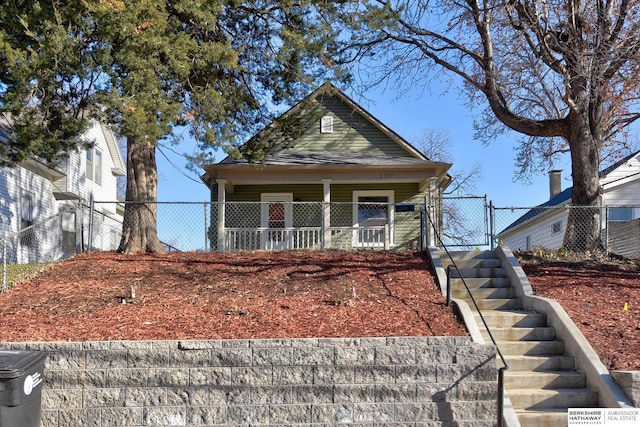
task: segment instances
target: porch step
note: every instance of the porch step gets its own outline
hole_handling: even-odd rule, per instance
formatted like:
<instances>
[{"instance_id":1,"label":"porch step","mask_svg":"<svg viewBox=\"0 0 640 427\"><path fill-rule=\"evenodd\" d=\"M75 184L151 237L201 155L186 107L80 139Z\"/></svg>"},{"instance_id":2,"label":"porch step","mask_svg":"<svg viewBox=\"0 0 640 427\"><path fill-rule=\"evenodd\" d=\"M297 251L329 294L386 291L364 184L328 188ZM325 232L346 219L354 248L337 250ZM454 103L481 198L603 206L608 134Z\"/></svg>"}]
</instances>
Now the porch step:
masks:
<instances>
[{"instance_id":1,"label":"porch step","mask_svg":"<svg viewBox=\"0 0 640 427\"><path fill-rule=\"evenodd\" d=\"M488 252L461 252L451 255L457 264L458 270L451 269L453 277L449 279L452 289L452 296L467 301L475 312L475 310L469 294L473 296L484 318L483 323L478 313L474 313L477 323L486 342L491 342L484 322L490 330L509 368L505 372L505 387L522 427L567 426L567 407L597 407L598 395L587 388L586 374L577 370L575 358L565 353L564 343L556 339L556 330L548 325L545 313L522 310L522 305L494 254Z\"/></svg>"}]
</instances>

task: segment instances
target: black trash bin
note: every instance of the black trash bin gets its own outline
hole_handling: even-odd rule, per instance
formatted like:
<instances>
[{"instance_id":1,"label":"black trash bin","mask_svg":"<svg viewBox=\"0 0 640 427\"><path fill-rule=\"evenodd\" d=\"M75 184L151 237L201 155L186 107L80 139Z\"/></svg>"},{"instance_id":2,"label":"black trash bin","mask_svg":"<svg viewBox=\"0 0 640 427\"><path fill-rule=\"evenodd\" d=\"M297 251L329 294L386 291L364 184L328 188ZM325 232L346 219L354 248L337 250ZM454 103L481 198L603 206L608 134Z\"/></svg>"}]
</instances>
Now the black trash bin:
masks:
<instances>
[{"instance_id":1,"label":"black trash bin","mask_svg":"<svg viewBox=\"0 0 640 427\"><path fill-rule=\"evenodd\" d=\"M44 364L46 357L46 353L37 351L0 351L0 427L40 427L41 409L41 395L43 378Z\"/></svg>"}]
</instances>

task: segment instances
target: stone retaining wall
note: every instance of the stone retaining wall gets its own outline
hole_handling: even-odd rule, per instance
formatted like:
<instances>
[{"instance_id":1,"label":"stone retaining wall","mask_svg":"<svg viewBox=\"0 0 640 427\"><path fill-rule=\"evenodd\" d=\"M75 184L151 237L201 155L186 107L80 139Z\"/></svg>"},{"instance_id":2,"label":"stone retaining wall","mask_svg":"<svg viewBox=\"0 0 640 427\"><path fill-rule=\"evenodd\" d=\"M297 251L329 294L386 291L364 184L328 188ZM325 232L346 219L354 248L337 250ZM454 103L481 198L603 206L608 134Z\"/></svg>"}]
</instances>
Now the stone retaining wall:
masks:
<instances>
[{"instance_id":1,"label":"stone retaining wall","mask_svg":"<svg viewBox=\"0 0 640 427\"><path fill-rule=\"evenodd\" d=\"M133 341L0 344L0 349L21 349L44 350L49 352L45 370L45 383L42 393L42 427L74 427L206 425L234 426L247 425L277 426L308 425L403 426L488 427L497 424L497 375L494 347L474 343L467 337L398 337L394 338L228 340L208 341Z\"/></svg>"},{"instance_id":2,"label":"stone retaining wall","mask_svg":"<svg viewBox=\"0 0 640 427\"><path fill-rule=\"evenodd\" d=\"M627 396L633 403L634 407L640 408L640 371L611 371L611 374L614 379L622 388Z\"/></svg>"}]
</instances>

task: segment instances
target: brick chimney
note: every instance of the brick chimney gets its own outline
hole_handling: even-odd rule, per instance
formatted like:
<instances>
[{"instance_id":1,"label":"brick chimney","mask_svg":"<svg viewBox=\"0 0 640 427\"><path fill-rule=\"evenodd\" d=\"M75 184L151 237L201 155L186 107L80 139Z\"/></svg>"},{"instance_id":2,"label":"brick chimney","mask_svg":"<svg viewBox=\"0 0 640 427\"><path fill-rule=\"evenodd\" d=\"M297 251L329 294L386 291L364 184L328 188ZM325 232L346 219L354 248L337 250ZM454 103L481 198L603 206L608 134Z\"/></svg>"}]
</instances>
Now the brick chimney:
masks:
<instances>
[{"instance_id":1,"label":"brick chimney","mask_svg":"<svg viewBox=\"0 0 640 427\"><path fill-rule=\"evenodd\" d=\"M562 192L561 178L561 174L562 170L549 170L550 199L554 198L557 195Z\"/></svg>"}]
</instances>

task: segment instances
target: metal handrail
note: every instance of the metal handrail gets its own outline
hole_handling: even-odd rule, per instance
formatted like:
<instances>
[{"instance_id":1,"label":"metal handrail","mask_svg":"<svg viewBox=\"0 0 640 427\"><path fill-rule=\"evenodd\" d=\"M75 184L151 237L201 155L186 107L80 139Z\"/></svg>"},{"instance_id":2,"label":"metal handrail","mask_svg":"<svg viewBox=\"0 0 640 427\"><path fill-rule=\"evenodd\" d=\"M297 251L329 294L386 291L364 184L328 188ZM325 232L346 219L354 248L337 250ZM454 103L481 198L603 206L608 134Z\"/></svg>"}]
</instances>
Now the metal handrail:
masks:
<instances>
[{"instance_id":1,"label":"metal handrail","mask_svg":"<svg viewBox=\"0 0 640 427\"><path fill-rule=\"evenodd\" d=\"M452 263L447 268L446 299L446 303L450 308L451 302L451 285L450 280L452 266L457 272L459 277L468 293L475 308L479 315L491 341L495 347L498 355L501 361L504 366L498 369L498 427L503 427L504 423L504 409L503 405L504 393L504 373L509 367L476 301L451 254L442 240L440 236L436 231L435 225L425 205L425 214L441 247L442 247Z\"/></svg>"}]
</instances>

